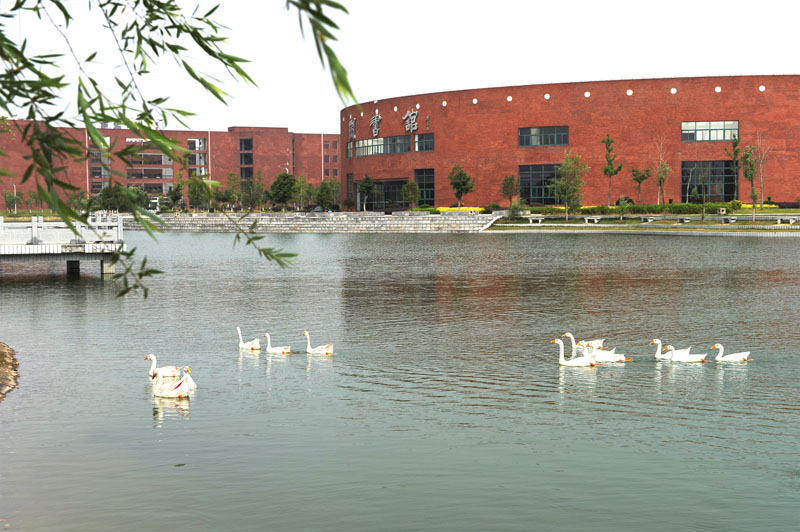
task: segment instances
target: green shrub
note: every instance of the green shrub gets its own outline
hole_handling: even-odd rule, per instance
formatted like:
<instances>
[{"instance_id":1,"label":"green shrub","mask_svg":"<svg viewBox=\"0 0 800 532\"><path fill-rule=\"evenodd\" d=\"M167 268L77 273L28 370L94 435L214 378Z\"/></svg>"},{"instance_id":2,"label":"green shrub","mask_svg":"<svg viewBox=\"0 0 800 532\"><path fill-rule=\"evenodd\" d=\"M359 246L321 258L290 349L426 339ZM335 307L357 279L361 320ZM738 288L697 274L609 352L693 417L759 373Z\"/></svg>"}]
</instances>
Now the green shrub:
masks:
<instances>
[{"instance_id":1,"label":"green shrub","mask_svg":"<svg viewBox=\"0 0 800 532\"><path fill-rule=\"evenodd\" d=\"M732 200L730 203L730 209L734 211L742 208L742 202L738 200Z\"/></svg>"},{"instance_id":2,"label":"green shrub","mask_svg":"<svg viewBox=\"0 0 800 532\"><path fill-rule=\"evenodd\" d=\"M492 210L500 210L501 208L501 206L499 204L495 203L489 203L487 207Z\"/></svg>"}]
</instances>

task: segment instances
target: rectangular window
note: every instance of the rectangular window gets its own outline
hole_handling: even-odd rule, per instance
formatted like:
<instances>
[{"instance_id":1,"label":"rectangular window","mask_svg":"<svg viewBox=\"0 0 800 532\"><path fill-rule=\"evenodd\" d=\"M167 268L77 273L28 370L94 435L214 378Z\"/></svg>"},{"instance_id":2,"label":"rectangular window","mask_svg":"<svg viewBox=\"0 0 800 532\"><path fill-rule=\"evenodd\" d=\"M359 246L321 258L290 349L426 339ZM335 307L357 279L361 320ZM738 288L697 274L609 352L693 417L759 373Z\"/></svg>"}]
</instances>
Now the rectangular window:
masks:
<instances>
[{"instance_id":1,"label":"rectangular window","mask_svg":"<svg viewBox=\"0 0 800 532\"><path fill-rule=\"evenodd\" d=\"M332 162L334 163L338 163L338 155L333 155L332 158Z\"/></svg>"},{"instance_id":2,"label":"rectangular window","mask_svg":"<svg viewBox=\"0 0 800 532\"><path fill-rule=\"evenodd\" d=\"M346 176L346 187L347 187L346 191L348 200L353 201L355 196L354 191L354 177L352 173L348 173Z\"/></svg>"},{"instance_id":3,"label":"rectangular window","mask_svg":"<svg viewBox=\"0 0 800 532\"><path fill-rule=\"evenodd\" d=\"M330 170L326 168L325 170L324 168L324 175L325 177L329 177L330 173Z\"/></svg>"},{"instance_id":4,"label":"rectangular window","mask_svg":"<svg viewBox=\"0 0 800 532\"><path fill-rule=\"evenodd\" d=\"M338 149L338 141L333 141L332 144L332 148L334 149Z\"/></svg>"},{"instance_id":5,"label":"rectangular window","mask_svg":"<svg viewBox=\"0 0 800 532\"><path fill-rule=\"evenodd\" d=\"M253 168L251 167L241 167L240 170L240 175L241 179L252 179L253 177Z\"/></svg>"},{"instance_id":6,"label":"rectangular window","mask_svg":"<svg viewBox=\"0 0 800 532\"><path fill-rule=\"evenodd\" d=\"M434 182L434 169L414 169L414 180L418 185L420 192L420 198L417 205L423 205L434 206L435 197Z\"/></svg>"},{"instance_id":7,"label":"rectangular window","mask_svg":"<svg viewBox=\"0 0 800 532\"><path fill-rule=\"evenodd\" d=\"M407 135L381 138L364 139L348 143L348 157L362 157L394 153L406 153L410 151L410 137Z\"/></svg>"},{"instance_id":8,"label":"rectangular window","mask_svg":"<svg viewBox=\"0 0 800 532\"><path fill-rule=\"evenodd\" d=\"M427 133L425 134L415 134L415 151L419 152L430 151L434 151L434 133Z\"/></svg>"},{"instance_id":9,"label":"rectangular window","mask_svg":"<svg viewBox=\"0 0 800 532\"><path fill-rule=\"evenodd\" d=\"M206 151L207 147L206 138L198 138L196 139L188 139L188 149L192 151Z\"/></svg>"},{"instance_id":10,"label":"rectangular window","mask_svg":"<svg viewBox=\"0 0 800 532\"><path fill-rule=\"evenodd\" d=\"M172 165L172 160L168 157L160 153L157 154L153 153L139 153L139 154L131 157L131 165ZM188 159L191 160L192 156L191 154ZM188 164L197 164L191 162Z\"/></svg>"},{"instance_id":11,"label":"rectangular window","mask_svg":"<svg viewBox=\"0 0 800 532\"><path fill-rule=\"evenodd\" d=\"M240 151L252 151L253 149L253 139L251 138L240 138Z\"/></svg>"},{"instance_id":12,"label":"rectangular window","mask_svg":"<svg viewBox=\"0 0 800 532\"><path fill-rule=\"evenodd\" d=\"M91 192L94 193L98 193L104 188L109 185L107 184L109 183L102 181L92 181L91 184Z\"/></svg>"},{"instance_id":13,"label":"rectangular window","mask_svg":"<svg viewBox=\"0 0 800 532\"><path fill-rule=\"evenodd\" d=\"M208 172L207 167L193 167L188 169L189 175L190 176L194 177L195 176L203 176L208 175Z\"/></svg>"},{"instance_id":14,"label":"rectangular window","mask_svg":"<svg viewBox=\"0 0 800 532\"><path fill-rule=\"evenodd\" d=\"M717 141L731 141L734 135L739 136L739 125L738 121L705 121L701 122L681 122L681 141L686 142Z\"/></svg>"},{"instance_id":15,"label":"rectangular window","mask_svg":"<svg viewBox=\"0 0 800 532\"><path fill-rule=\"evenodd\" d=\"M324 142L324 149L329 149L329 142Z\"/></svg>"},{"instance_id":16,"label":"rectangular window","mask_svg":"<svg viewBox=\"0 0 800 532\"><path fill-rule=\"evenodd\" d=\"M338 177L338 169L335 169L334 167L333 172L333 177Z\"/></svg>"},{"instance_id":17,"label":"rectangular window","mask_svg":"<svg viewBox=\"0 0 800 532\"><path fill-rule=\"evenodd\" d=\"M330 161L330 156L326 154L325 156L324 154L324 163L329 163Z\"/></svg>"},{"instance_id":18,"label":"rectangular window","mask_svg":"<svg viewBox=\"0 0 800 532\"><path fill-rule=\"evenodd\" d=\"M173 168L127 168L127 179L173 179Z\"/></svg>"},{"instance_id":19,"label":"rectangular window","mask_svg":"<svg viewBox=\"0 0 800 532\"><path fill-rule=\"evenodd\" d=\"M705 202L726 202L735 199L736 178L731 168L731 162L727 160L719 160L715 161L681 161L681 201L685 203L689 202L702 203L705 195Z\"/></svg>"},{"instance_id":20,"label":"rectangular window","mask_svg":"<svg viewBox=\"0 0 800 532\"><path fill-rule=\"evenodd\" d=\"M530 205L552 205L558 203L549 186L557 176L558 165L554 164L543 164L541 165L519 165L520 198L524 200Z\"/></svg>"},{"instance_id":21,"label":"rectangular window","mask_svg":"<svg viewBox=\"0 0 800 532\"><path fill-rule=\"evenodd\" d=\"M245 166L249 165L253 165L253 154L251 153L240 153L240 165Z\"/></svg>"},{"instance_id":22,"label":"rectangular window","mask_svg":"<svg viewBox=\"0 0 800 532\"><path fill-rule=\"evenodd\" d=\"M538 146L546 146L569 145L568 126L552 126L550 127L533 127L519 128L519 147Z\"/></svg>"}]
</instances>

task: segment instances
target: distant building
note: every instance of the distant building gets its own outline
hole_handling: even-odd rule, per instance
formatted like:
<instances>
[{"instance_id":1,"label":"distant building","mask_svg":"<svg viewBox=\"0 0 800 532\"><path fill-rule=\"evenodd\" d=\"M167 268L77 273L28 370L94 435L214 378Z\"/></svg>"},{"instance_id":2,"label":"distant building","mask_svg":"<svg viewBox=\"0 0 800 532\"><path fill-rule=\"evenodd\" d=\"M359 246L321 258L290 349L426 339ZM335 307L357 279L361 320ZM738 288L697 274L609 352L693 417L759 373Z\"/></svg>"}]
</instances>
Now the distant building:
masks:
<instances>
[{"instance_id":1,"label":"distant building","mask_svg":"<svg viewBox=\"0 0 800 532\"><path fill-rule=\"evenodd\" d=\"M610 185L601 168L606 165L604 137L611 135L616 162L625 168L612 179L612 203L622 196L638 199L630 169L655 168L658 158L656 144L660 142L666 161L672 170L665 185L665 201L686 202L695 188L702 192L700 177L704 177L707 201L728 201L735 198L735 176L725 151L734 135L741 139L741 146L754 145L760 135L771 147L765 169L764 196L778 202L795 202L800 196L800 76L738 76L584 82L477 89L406 96L362 103L340 111L340 143L345 147L343 193L360 206L356 185L367 174L376 182L377 189L366 208L379 209L392 204L402 204L401 186L411 179L418 183L422 196L420 203L445 207L456 203L447 175L458 164L475 179L475 190L462 199L467 205L484 206L492 202L507 204L500 191L504 175L518 176L522 198L530 204L552 204L557 202L549 187L566 149L578 154L591 168L585 179L583 205L606 205ZM641 203L657 203L658 190L654 176L642 184ZM738 199L749 203L749 183L739 174Z\"/></svg>"},{"instance_id":2,"label":"distant building","mask_svg":"<svg viewBox=\"0 0 800 532\"><path fill-rule=\"evenodd\" d=\"M168 137L173 138L190 151L185 167L154 149L146 149L130 167L109 157L94 145L84 129L67 129L67 133L85 144L90 157L84 162L58 161L67 168L60 177L82 190L95 194L108 185L112 177L118 184L140 186L149 194L163 194L171 190L177 177L197 175L206 176L219 181L224 186L229 172L243 179L254 179L260 170L264 184L269 186L278 174L283 172L305 176L308 182L317 186L324 180L339 179L339 136L335 134L305 134L291 133L285 128L247 127L232 127L225 131L162 131ZM28 165L26 148L18 132L13 135L0 135L0 145L9 156L0 158L0 166L13 174L0 180L0 196L14 184L19 192L35 191L35 182L32 177L23 185L20 180ZM112 149L120 149L127 144L145 142L128 131L113 124L101 124L100 134L106 137ZM12 131L23 125L21 121L10 121Z\"/></svg>"}]
</instances>

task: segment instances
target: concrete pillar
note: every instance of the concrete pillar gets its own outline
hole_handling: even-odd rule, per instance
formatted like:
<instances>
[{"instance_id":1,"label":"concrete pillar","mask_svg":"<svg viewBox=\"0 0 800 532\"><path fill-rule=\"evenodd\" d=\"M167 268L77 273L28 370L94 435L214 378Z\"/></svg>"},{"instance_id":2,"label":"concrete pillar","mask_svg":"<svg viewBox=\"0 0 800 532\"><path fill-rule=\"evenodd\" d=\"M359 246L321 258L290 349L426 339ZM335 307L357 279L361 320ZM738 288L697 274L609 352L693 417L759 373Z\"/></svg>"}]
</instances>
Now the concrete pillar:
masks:
<instances>
[{"instance_id":1,"label":"concrete pillar","mask_svg":"<svg viewBox=\"0 0 800 532\"><path fill-rule=\"evenodd\" d=\"M67 277L74 276L80 276L80 260L67 260Z\"/></svg>"},{"instance_id":2,"label":"concrete pillar","mask_svg":"<svg viewBox=\"0 0 800 532\"><path fill-rule=\"evenodd\" d=\"M102 275L113 275L115 272L115 265L109 260L102 260L102 258L100 262L101 264L101 271Z\"/></svg>"}]
</instances>

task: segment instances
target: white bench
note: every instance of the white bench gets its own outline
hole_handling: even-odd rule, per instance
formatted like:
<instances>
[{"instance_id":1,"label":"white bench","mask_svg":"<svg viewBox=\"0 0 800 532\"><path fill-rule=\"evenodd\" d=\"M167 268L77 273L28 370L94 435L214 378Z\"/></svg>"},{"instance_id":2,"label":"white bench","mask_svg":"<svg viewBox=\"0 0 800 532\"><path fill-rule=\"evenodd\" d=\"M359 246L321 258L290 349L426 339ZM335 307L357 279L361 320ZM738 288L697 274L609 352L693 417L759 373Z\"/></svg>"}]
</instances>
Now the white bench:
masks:
<instances>
[{"instance_id":1,"label":"white bench","mask_svg":"<svg viewBox=\"0 0 800 532\"><path fill-rule=\"evenodd\" d=\"M797 221L797 217L780 217L778 218L777 219L777 224L787 223L791 225L792 224L793 224Z\"/></svg>"},{"instance_id":2,"label":"white bench","mask_svg":"<svg viewBox=\"0 0 800 532\"><path fill-rule=\"evenodd\" d=\"M692 221L691 218L683 217L682 217L678 219L679 223L688 223Z\"/></svg>"},{"instance_id":3,"label":"white bench","mask_svg":"<svg viewBox=\"0 0 800 532\"><path fill-rule=\"evenodd\" d=\"M597 224L600 220L600 217L596 216L586 216L588 217L584 217L585 224L586 223L593 223Z\"/></svg>"},{"instance_id":4,"label":"white bench","mask_svg":"<svg viewBox=\"0 0 800 532\"><path fill-rule=\"evenodd\" d=\"M533 222L540 223L540 224L544 221L544 217L540 216L529 216L528 219L529 223L535 223Z\"/></svg>"},{"instance_id":5,"label":"white bench","mask_svg":"<svg viewBox=\"0 0 800 532\"><path fill-rule=\"evenodd\" d=\"M722 219L723 223L734 223L737 221L737 217L725 217Z\"/></svg>"},{"instance_id":6,"label":"white bench","mask_svg":"<svg viewBox=\"0 0 800 532\"><path fill-rule=\"evenodd\" d=\"M653 222L655 219L655 217L651 216L642 216L641 219L643 223Z\"/></svg>"}]
</instances>

